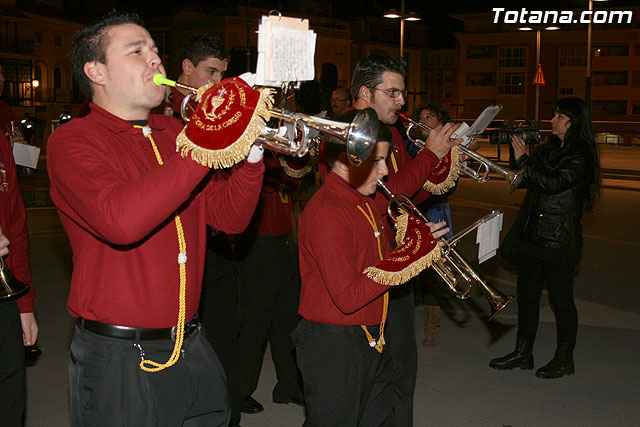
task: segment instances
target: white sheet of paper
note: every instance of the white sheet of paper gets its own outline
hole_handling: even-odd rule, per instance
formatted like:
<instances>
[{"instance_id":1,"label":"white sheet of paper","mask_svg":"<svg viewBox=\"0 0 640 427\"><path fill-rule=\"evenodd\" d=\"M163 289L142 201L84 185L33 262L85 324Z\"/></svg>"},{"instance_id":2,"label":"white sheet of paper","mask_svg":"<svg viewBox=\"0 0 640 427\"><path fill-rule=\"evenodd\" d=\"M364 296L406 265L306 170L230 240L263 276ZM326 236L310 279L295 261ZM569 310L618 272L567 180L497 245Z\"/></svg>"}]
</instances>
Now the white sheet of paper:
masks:
<instances>
[{"instance_id":1,"label":"white sheet of paper","mask_svg":"<svg viewBox=\"0 0 640 427\"><path fill-rule=\"evenodd\" d=\"M477 136L484 132L487 127L494 119L497 115L502 109L502 105L491 105L486 107L483 111L474 122L467 132L465 133L464 140L462 143L462 145L469 147L474 141Z\"/></svg>"},{"instance_id":2,"label":"white sheet of paper","mask_svg":"<svg viewBox=\"0 0 640 427\"><path fill-rule=\"evenodd\" d=\"M502 228L503 218L503 213L499 213L499 214L479 226L477 230L477 234L476 243L479 243L478 260L481 263L491 258L495 255L500 243L500 232Z\"/></svg>"},{"instance_id":3,"label":"white sheet of paper","mask_svg":"<svg viewBox=\"0 0 640 427\"><path fill-rule=\"evenodd\" d=\"M17 165L24 166L35 169L37 169L37 165L41 149L37 147L30 145L17 142L13 144L13 153L15 162Z\"/></svg>"},{"instance_id":4,"label":"white sheet of paper","mask_svg":"<svg viewBox=\"0 0 640 427\"><path fill-rule=\"evenodd\" d=\"M258 59L256 73L256 84L262 86L280 87L283 82L297 82L315 79L314 57L315 53L316 35L309 27L308 19L291 18L271 15L262 17L259 27L258 46Z\"/></svg>"}]
</instances>

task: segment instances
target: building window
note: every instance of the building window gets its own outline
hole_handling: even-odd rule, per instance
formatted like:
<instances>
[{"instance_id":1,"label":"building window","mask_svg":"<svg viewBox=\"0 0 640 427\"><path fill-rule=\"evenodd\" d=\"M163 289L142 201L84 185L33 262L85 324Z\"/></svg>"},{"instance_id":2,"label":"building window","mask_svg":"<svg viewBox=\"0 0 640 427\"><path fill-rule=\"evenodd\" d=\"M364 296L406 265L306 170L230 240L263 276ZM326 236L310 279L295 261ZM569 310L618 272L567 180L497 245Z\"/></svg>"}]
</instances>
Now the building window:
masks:
<instances>
[{"instance_id":1,"label":"building window","mask_svg":"<svg viewBox=\"0 0 640 427\"><path fill-rule=\"evenodd\" d=\"M476 72L474 73L466 73L466 86L496 86L496 73L480 73Z\"/></svg>"},{"instance_id":2,"label":"building window","mask_svg":"<svg viewBox=\"0 0 640 427\"><path fill-rule=\"evenodd\" d=\"M610 71L608 72L594 72L592 76L592 84L595 86L616 86L620 85L625 86L628 84L628 75L627 71Z\"/></svg>"},{"instance_id":3,"label":"building window","mask_svg":"<svg viewBox=\"0 0 640 427\"><path fill-rule=\"evenodd\" d=\"M608 115L626 115L626 101L622 100L593 100L593 112L596 113Z\"/></svg>"},{"instance_id":4,"label":"building window","mask_svg":"<svg viewBox=\"0 0 640 427\"><path fill-rule=\"evenodd\" d=\"M574 91L574 89L572 88L560 88L559 93L561 95L573 95Z\"/></svg>"},{"instance_id":5,"label":"building window","mask_svg":"<svg viewBox=\"0 0 640 427\"><path fill-rule=\"evenodd\" d=\"M525 73L500 73L498 76L498 94L525 94Z\"/></svg>"},{"instance_id":6,"label":"building window","mask_svg":"<svg viewBox=\"0 0 640 427\"><path fill-rule=\"evenodd\" d=\"M592 54L594 57L617 56L629 56L629 50L628 46L599 46L593 48Z\"/></svg>"},{"instance_id":7,"label":"building window","mask_svg":"<svg viewBox=\"0 0 640 427\"><path fill-rule=\"evenodd\" d=\"M61 87L61 72L59 67L57 67L54 69L53 76L53 85L55 89L60 89Z\"/></svg>"},{"instance_id":8,"label":"building window","mask_svg":"<svg viewBox=\"0 0 640 427\"><path fill-rule=\"evenodd\" d=\"M640 87L640 71L632 71L632 84L631 82L632 87Z\"/></svg>"},{"instance_id":9,"label":"building window","mask_svg":"<svg viewBox=\"0 0 640 427\"><path fill-rule=\"evenodd\" d=\"M497 46L472 46L467 48L467 59L477 59L496 58L497 54Z\"/></svg>"},{"instance_id":10,"label":"building window","mask_svg":"<svg viewBox=\"0 0 640 427\"><path fill-rule=\"evenodd\" d=\"M62 38L61 36L56 34L55 36L54 34L54 45L57 47L61 47L62 45Z\"/></svg>"},{"instance_id":11,"label":"building window","mask_svg":"<svg viewBox=\"0 0 640 427\"><path fill-rule=\"evenodd\" d=\"M43 41L43 33L39 31L36 31L35 34L35 43L42 43Z\"/></svg>"},{"instance_id":12,"label":"building window","mask_svg":"<svg viewBox=\"0 0 640 427\"><path fill-rule=\"evenodd\" d=\"M514 48L500 48L498 52L499 63L499 67L526 67L526 48L520 47L516 47Z\"/></svg>"},{"instance_id":13,"label":"building window","mask_svg":"<svg viewBox=\"0 0 640 427\"><path fill-rule=\"evenodd\" d=\"M582 46L577 47L565 46L559 48L559 66L586 66L586 47Z\"/></svg>"},{"instance_id":14,"label":"building window","mask_svg":"<svg viewBox=\"0 0 640 427\"><path fill-rule=\"evenodd\" d=\"M640 102L634 102L632 105L632 110L631 114L636 115L640 115Z\"/></svg>"},{"instance_id":15,"label":"building window","mask_svg":"<svg viewBox=\"0 0 640 427\"><path fill-rule=\"evenodd\" d=\"M20 60L12 60L14 61L2 62L3 72L5 80L4 85L3 96L5 100L9 99L11 103L14 103L24 105L24 101L31 97L31 91L32 70L30 61Z\"/></svg>"}]
</instances>

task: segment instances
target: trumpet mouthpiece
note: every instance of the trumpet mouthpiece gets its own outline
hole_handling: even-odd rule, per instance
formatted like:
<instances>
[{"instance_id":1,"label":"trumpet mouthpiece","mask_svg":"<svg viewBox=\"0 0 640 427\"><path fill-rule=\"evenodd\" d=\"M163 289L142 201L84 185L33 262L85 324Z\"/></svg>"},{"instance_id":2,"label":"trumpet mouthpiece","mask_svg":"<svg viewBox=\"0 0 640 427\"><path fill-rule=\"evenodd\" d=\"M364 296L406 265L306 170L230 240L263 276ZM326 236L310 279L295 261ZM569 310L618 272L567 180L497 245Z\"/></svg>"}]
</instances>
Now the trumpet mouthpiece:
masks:
<instances>
[{"instance_id":1,"label":"trumpet mouthpiece","mask_svg":"<svg viewBox=\"0 0 640 427\"><path fill-rule=\"evenodd\" d=\"M402 118L406 120L410 120L409 117L408 117L404 114L399 111L396 111L396 114Z\"/></svg>"},{"instance_id":2,"label":"trumpet mouthpiece","mask_svg":"<svg viewBox=\"0 0 640 427\"><path fill-rule=\"evenodd\" d=\"M158 73L153 76L153 80L154 84L159 85L157 86L164 85L175 87L176 82L165 77L160 73Z\"/></svg>"}]
</instances>

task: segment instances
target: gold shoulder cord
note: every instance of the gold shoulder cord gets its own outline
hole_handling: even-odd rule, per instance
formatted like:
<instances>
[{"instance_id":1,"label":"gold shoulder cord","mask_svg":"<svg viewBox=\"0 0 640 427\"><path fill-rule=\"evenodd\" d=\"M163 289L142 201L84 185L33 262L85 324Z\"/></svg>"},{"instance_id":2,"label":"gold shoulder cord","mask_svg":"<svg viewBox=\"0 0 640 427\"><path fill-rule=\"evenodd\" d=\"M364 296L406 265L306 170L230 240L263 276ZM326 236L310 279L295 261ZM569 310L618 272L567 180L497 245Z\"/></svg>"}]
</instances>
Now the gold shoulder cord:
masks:
<instances>
[{"instance_id":1,"label":"gold shoulder cord","mask_svg":"<svg viewBox=\"0 0 640 427\"><path fill-rule=\"evenodd\" d=\"M387 318L389 298L389 293L388 291L384 293L383 300L383 311L379 331L379 338L376 342L371 335L365 325L360 325L364 331L370 346L376 349L380 353L382 353L385 343L384 334L384 330ZM371 207L366 201L365 203L368 213L360 206L357 207L367 220L373 229L377 244L380 260L384 260L381 244L381 234L378 229Z\"/></svg>"},{"instance_id":2,"label":"gold shoulder cord","mask_svg":"<svg viewBox=\"0 0 640 427\"><path fill-rule=\"evenodd\" d=\"M176 213L174 219L177 233L179 249L178 259L180 280L179 301L179 311L177 323L175 342L173 352L168 361L162 364L149 360L142 360L140 363L140 369L146 372L158 372L175 364L179 359L184 338L184 327L186 320L186 264L187 260L186 251L186 242L180 216ZM134 127L142 129L144 136L148 138L151 144L159 165L163 166L163 161L151 133L151 129L147 126L134 125Z\"/></svg>"}]
</instances>

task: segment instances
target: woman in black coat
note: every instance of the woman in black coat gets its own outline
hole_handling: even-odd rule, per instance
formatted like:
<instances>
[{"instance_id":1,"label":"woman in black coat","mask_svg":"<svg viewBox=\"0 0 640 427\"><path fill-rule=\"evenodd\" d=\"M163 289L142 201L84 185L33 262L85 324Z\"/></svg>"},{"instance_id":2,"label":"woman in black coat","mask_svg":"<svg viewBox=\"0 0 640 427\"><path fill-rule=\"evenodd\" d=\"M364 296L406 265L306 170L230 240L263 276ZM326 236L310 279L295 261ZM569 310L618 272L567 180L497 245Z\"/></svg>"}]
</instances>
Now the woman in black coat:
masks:
<instances>
[{"instance_id":1,"label":"woman in black coat","mask_svg":"<svg viewBox=\"0 0 640 427\"><path fill-rule=\"evenodd\" d=\"M536 371L536 376L542 378L557 378L574 373L573 350L575 346L578 322L578 317L573 294L574 273L580 259L583 241L581 223L582 212L590 212L599 194L601 182L598 153L587 105L579 98L566 98L557 100L553 108L552 135L548 142L537 148L530 158L525 154L525 143L521 138L513 137L512 144L518 169L526 167L522 186L528 189L514 224L519 224L519 237L517 247L517 261L519 268L517 285L518 295L518 331L515 351L503 357L490 360L490 367L497 369L532 369L534 364L532 350L539 319L539 304L542 290L545 285L549 293L549 301L555 313L557 330L557 345L555 355L549 363Z\"/></svg>"}]
</instances>

